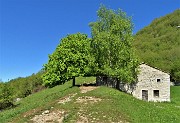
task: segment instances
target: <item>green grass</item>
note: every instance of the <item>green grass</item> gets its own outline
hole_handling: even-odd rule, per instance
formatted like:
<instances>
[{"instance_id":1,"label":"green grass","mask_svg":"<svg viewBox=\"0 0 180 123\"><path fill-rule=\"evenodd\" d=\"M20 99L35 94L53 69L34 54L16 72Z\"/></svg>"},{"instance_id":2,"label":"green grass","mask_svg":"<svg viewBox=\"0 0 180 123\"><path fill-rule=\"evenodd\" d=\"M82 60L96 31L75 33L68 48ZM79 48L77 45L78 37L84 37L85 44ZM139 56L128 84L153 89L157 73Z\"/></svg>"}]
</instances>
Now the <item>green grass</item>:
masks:
<instances>
[{"instance_id":1,"label":"green grass","mask_svg":"<svg viewBox=\"0 0 180 123\"><path fill-rule=\"evenodd\" d=\"M45 110L51 110L49 111L58 110L64 110L69 114L63 122L75 122L79 119L78 112L81 112L82 115L88 117L89 121L110 123L111 122L116 122L120 121L124 122L141 123L141 122L148 123L179 123L180 119L179 115L180 113L180 86L171 87L171 103L164 102L166 103L160 103L146 102L136 99L129 95L114 89L105 87L101 87L89 92L85 93L80 93L80 88L76 87L71 88L71 82L68 82L63 85L57 86L53 88L44 90L38 93L29 96L20 101L15 108L4 111L0 113L0 122L5 123L11 121L14 123L29 122L32 117L37 114L41 114ZM99 98L103 100L95 103L86 103L88 104L82 103L76 103L76 99L79 97L89 96ZM74 97L73 97L71 101L64 104L59 104L57 103L61 98L70 94L73 94L76 93L78 94ZM77 78L76 83L79 84L87 82L92 82L96 79L92 77L88 78L84 78L80 77L81 78ZM53 109L50 107L54 107Z\"/></svg>"},{"instance_id":2,"label":"green grass","mask_svg":"<svg viewBox=\"0 0 180 123\"><path fill-rule=\"evenodd\" d=\"M175 100L172 98L172 103L160 103L146 102L139 100L135 99L134 97L130 96L129 95L118 91L119 90L110 89L103 87L92 93L97 96L102 97L105 99L111 99L111 102L106 102L106 105L103 106L102 105L100 106L104 107L107 105L110 105L111 109L116 109L118 113L119 112L120 112L126 116L130 122L137 123L145 122L146 123L154 123L165 122L163 123L175 122L179 123L180 121L180 116L179 118L180 111L180 107L178 108L176 107L180 105L179 95L180 91L180 87L172 87L171 90L175 93L171 93L173 98L174 96ZM110 112L113 113L113 112L114 111Z\"/></svg>"},{"instance_id":3,"label":"green grass","mask_svg":"<svg viewBox=\"0 0 180 123\"><path fill-rule=\"evenodd\" d=\"M23 118L23 114L29 111L30 113L32 109L40 108L37 110L49 109L47 108L51 107L51 103L52 103L58 99L68 94L77 92L78 91L79 91L78 87L75 87L71 88L72 84L71 81L67 82L63 85L57 86L53 88L46 89L38 93L33 94L25 98L18 103L17 103L15 108L7 110L4 111L0 113L0 123L5 123L9 121L10 121L15 118L18 121L18 119L24 119ZM86 82L91 82L95 80L95 78L93 77L80 77L76 79L76 84L80 84Z\"/></svg>"}]
</instances>

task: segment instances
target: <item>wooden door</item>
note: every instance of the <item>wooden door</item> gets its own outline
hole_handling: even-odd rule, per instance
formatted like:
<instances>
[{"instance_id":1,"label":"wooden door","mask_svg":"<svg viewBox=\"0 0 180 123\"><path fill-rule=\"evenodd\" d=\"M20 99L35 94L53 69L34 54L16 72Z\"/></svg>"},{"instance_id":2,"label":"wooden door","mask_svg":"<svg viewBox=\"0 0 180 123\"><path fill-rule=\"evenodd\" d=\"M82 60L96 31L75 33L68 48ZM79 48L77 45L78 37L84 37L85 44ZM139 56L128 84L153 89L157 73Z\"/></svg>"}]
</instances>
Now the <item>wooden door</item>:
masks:
<instances>
[{"instance_id":1,"label":"wooden door","mask_svg":"<svg viewBox=\"0 0 180 123\"><path fill-rule=\"evenodd\" d=\"M144 100L148 101L148 90L142 90L142 100Z\"/></svg>"}]
</instances>

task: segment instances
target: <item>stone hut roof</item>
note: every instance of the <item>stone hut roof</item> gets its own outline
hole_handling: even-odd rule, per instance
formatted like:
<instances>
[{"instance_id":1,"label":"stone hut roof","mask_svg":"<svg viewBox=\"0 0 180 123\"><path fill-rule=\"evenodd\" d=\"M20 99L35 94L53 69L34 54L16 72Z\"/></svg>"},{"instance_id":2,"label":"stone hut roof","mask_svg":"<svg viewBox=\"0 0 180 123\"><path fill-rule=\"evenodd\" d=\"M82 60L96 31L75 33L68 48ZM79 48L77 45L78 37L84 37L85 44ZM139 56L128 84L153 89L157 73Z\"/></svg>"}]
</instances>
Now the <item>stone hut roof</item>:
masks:
<instances>
[{"instance_id":1,"label":"stone hut roof","mask_svg":"<svg viewBox=\"0 0 180 123\"><path fill-rule=\"evenodd\" d=\"M147 64L148 63L142 62L141 61L140 65L144 64L148 66L158 70L164 73L168 73L166 74L170 75L170 73L164 71L159 68L155 67L152 66Z\"/></svg>"}]
</instances>

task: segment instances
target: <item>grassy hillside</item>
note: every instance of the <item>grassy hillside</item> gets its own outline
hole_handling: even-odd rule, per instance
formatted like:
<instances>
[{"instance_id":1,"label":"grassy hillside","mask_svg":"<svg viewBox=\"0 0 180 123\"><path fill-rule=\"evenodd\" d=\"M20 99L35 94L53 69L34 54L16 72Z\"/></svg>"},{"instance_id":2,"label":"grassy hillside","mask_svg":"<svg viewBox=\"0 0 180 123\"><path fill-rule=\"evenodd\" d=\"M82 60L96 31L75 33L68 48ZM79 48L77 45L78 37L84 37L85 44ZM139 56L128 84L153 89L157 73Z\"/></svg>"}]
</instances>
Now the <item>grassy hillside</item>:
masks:
<instances>
[{"instance_id":1,"label":"grassy hillside","mask_svg":"<svg viewBox=\"0 0 180 123\"><path fill-rule=\"evenodd\" d=\"M135 39L134 45L136 49L137 53L141 60L142 61L147 63L151 65L152 66L160 68L165 71L171 73L172 79L175 81L180 81L180 28L177 27L180 26L180 10L177 10L172 13L162 17L156 19L149 25L141 30L136 34Z\"/></svg>"},{"instance_id":2,"label":"grassy hillside","mask_svg":"<svg viewBox=\"0 0 180 123\"><path fill-rule=\"evenodd\" d=\"M104 122L108 123L115 122L128 122L137 123L144 122L148 123L157 122L163 122L168 123L166 122L180 123L180 116L179 118L180 111L180 99L179 95L180 91L180 87L171 87L171 97L172 103L160 103L146 102L136 99L129 95L114 89L105 87L91 87L92 91L88 91L80 87L71 87L71 82L68 82L63 85L57 86L53 88L44 90L40 92L31 95L21 100L20 102L16 103L16 107L12 109L6 110L0 113L0 119L1 123L11 122L16 123L33 122L33 119L40 123L40 120L46 119L47 122L53 122L53 120L59 121L62 120L65 122L72 123L79 121L84 122L88 121L91 122ZM81 78L77 78L77 84L85 83L94 82L95 78L93 77L88 78L84 78L80 77ZM60 118L63 117L63 119Z\"/></svg>"}]
</instances>

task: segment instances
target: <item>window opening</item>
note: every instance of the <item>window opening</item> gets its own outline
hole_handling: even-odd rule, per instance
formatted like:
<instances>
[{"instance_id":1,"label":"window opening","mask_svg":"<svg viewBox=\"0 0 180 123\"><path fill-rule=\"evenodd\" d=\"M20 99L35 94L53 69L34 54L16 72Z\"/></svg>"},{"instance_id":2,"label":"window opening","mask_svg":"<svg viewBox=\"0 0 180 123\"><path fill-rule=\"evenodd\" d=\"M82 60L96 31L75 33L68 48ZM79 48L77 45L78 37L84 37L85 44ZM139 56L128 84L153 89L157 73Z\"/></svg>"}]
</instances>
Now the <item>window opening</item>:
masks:
<instances>
[{"instance_id":1,"label":"window opening","mask_svg":"<svg viewBox=\"0 0 180 123\"><path fill-rule=\"evenodd\" d=\"M154 97L159 97L159 90L154 90Z\"/></svg>"}]
</instances>

